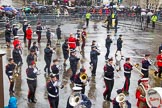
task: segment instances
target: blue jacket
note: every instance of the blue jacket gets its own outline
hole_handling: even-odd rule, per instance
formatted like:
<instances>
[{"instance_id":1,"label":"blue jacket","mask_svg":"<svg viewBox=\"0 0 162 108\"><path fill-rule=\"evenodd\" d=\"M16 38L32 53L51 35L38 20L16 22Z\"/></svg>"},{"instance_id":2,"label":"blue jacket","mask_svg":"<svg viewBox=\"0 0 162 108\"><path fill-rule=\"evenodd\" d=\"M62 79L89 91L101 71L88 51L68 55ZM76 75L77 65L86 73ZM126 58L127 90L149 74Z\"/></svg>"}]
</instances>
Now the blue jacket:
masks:
<instances>
[{"instance_id":1,"label":"blue jacket","mask_svg":"<svg viewBox=\"0 0 162 108\"><path fill-rule=\"evenodd\" d=\"M15 97L11 97L9 100L8 108L17 108L17 98Z\"/></svg>"}]
</instances>

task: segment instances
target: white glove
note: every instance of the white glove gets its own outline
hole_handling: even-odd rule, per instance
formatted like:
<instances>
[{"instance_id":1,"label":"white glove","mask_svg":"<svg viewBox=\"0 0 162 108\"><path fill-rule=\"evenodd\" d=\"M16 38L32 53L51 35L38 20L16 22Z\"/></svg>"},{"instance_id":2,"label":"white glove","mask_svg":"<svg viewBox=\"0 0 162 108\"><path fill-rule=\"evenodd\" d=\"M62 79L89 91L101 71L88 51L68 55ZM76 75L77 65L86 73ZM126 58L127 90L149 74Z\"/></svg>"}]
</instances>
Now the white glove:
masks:
<instances>
[{"instance_id":1,"label":"white glove","mask_svg":"<svg viewBox=\"0 0 162 108\"><path fill-rule=\"evenodd\" d=\"M14 77L10 76L8 77L11 79Z\"/></svg>"}]
</instances>

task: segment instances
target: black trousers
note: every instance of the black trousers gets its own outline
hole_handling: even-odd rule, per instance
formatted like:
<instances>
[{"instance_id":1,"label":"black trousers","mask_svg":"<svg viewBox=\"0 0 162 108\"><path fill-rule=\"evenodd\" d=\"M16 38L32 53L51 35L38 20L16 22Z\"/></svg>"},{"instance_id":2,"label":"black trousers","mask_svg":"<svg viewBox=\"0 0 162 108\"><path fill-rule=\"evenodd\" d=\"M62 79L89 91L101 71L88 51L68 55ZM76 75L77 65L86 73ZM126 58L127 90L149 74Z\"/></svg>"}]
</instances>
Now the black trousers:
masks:
<instances>
[{"instance_id":1,"label":"black trousers","mask_svg":"<svg viewBox=\"0 0 162 108\"><path fill-rule=\"evenodd\" d=\"M107 53L106 51L105 59L107 60L110 52L110 48L111 47L107 48Z\"/></svg>"},{"instance_id":2,"label":"black trousers","mask_svg":"<svg viewBox=\"0 0 162 108\"><path fill-rule=\"evenodd\" d=\"M124 85L123 90L128 92L129 91L130 81L131 73L124 73L125 78L125 82Z\"/></svg>"},{"instance_id":3,"label":"black trousers","mask_svg":"<svg viewBox=\"0 0 162 108\"><path fill-rule=\"evenodd\" d=\"M89 25L89 19L86 18L86 27L90 26Z\"/></svg>"},{"instance_id":4,"label":"black trousers","mask_svg":"<svg viewBox=\"0 0 162 108\"><path fill-rule=\"evenodd\" d=\"M107 33L110 29L110 23L108 21L107 26Z\"/></svg>"},{"instance_id":5,"label":"black trousers","mask_svg":"<svg viewBox=\"0 0 162 108\"><path fill-rule=\"evenodd\" d=\"M24 43L26 43L26 32L24 32Z\"/></svg>"},{"instance_id":6,"label":"black trousers","mask_svg":"<svg viewBox=\"0 0 162 108\"><path fill-rule=\"evenodd\" d=\"M114 84L114 79L112 80L108 80L104 79L105 84L106 88L103 94L103 96L104 96L108 97L105 99L110 100L111 94Z\"/></svg>"},{"instance_id":7,"label":"black trousers","mask_svg":"<svg viewBox=\"0 0 162 108\"><path fill-rule=\"evenodd\" d=\"M162 69L162 67L159 66L158 69L158 77L161 77Z\"/></svg>"},{"instance_id":8,"label":"black trousers","mask_svg":"<svg viewBox=\"0 0 162 108\"><path fill-rule=\"evenodd\" d=\"M51 47L51 40L52 39L47 39L47 43L49 43Z\"/></svg>"},{"instance_id":9,"label":"black trousers","mask_svg":"<svg viewBox=\"0 0 162 108\"><path fill-rule=\"evenodd\" d=\"M50 69L51 61L51 57L47 58L45 58L46 65L45 66L44 70L45 70L49 73L50 73Z\"/></svg>"},{"instance_id":10,"label":"black trousers","mask_svg":"<svg viewBox=\"0 0 162 108\"><path fill-rule=\"evenodd\" d=\"M59 97L55 97L55 98L48 96L49 104L50 104L50 108L58 108L59 101Z\"/></svg>"},{"instance_id":11,"label":"black trousers","mask_svg":"<svg viewBox=\"0 0 162 108\"><path fill-rule=\"evenodd\" d=\"M142 70L143 75L144 74L143 78L148 78L149 74L149 72L144 70Z\"/></svg>"},{"instance_id":12,"label":"black trousers","mask_svg":"<svg viewBox=\"0 0 162 108\"><path fill-rule=\"evenodd\" d=\"M35 80L27 80L28 88L29 86L28 98L29 100L34 101L35 98L35 94L37 85L37 81Z\"/></svg>"},{"instance_id":13,"label":"black trousers","mask_svg":"<svg viewBox=\"0 0 162 108\"><path fill-rule=\"evenodd\" d=\"M31 39L28 39L28 50L30 50L31 43Z\"/></svg>"},{"instance_id":14,"label":"black trousers","mask_svg":"<svg viewBox=\"0 0 162 108\"><path fill-rule=\"evenodd\" d=\"M93 68L92 71L92 75L96 75L97 63L97 59L96 61L92 61Z\"/></svg>"},{"instance_id":15,"label":"black trousers","mask_svg":"<svg viewBox=\"0 0 162 108\"><path fill-rule=\"evenodd\" d=\"M74 78L76 74L77 70L77 66L71 66L72 76L70 78L71 81L74 81Z\"/></svg>"},{"instance_id":16,"label":"black trousers","mask_svg":"<svg viewBox=\"0 0 162 108\"><path fill-rule=\"evenodd\" d=\"M155 22L152 22L152 27L154 30L155 26Z\"/></svg>"},{"instance_id":17,"label":"black trousers","mask_svg":"<svg viewBox=\"0 0 162 108\"><path fill-rule=\"evenodd\" d=\"M38 43L40 43L41 37L41 33L37 33L38 37L38 41L37 39Z\"/></svg>"}]
</instances>

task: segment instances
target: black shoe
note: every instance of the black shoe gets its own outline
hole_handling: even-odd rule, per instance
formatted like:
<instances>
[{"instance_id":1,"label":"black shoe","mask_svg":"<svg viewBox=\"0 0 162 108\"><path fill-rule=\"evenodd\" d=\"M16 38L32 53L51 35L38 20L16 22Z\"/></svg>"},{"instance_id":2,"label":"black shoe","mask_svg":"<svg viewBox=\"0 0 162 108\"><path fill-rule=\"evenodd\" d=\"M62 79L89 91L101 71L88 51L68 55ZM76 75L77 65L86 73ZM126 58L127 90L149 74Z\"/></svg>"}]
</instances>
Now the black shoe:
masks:
<instances>
[{"instance_id":1,"label":"black shoe","mask_svg":"<svg viewBox=\"0 0 162 108\"><path fill-rule=\"evenodd\" d=\"M108 100L106 98L108 97L103 95L104 100Z\"/></svg>"},{"instance_id":2,"label":"black shoe","mask_svg":"<svg viewBox=\"0 0 162 108\"><path fill-rule=\"evenodd\" d=\"M65 66L67 66L67 64L65 63L62 64Z\"/></svg>"},{"instance_id":3,"label":"black shoe","mask_svg":"<svg viewBox=\"0 0 162 108\"><path fill-rule=\"evenodd\" d=\"M112 102L114 100L110 99L107 99L107 101Z\"/></svg>"},{"instance_id":4,"label":"black shoe","mask_svg":"<svg viewBox=\"0 0 162 108\"><path fill-rule=\"evenodd\" d=\"M36 101L34 100L32 100L32 103L36 103Z\"/></svg>"},{"instance_id":5,"label":"black shoe","mask_svg":"<svg viewBox=\"0 0 162 108\"><path fill-rule=\"evenodd\" d=\"M14 90L9 90L10 93L14 93Z\"/></svg>"},{"instance_id":6,"label":"black shoe","mask_svg":"<svg viewBox=\"0 0 162 108\"><path fill-rule=\"evenodd\" d=\"M46 68L44 68L44 72L46 72Z\"/></svg>"},{"instance_id":7,"label":"black shoe","mask_svg":"<svg viewBox=\"0 0 162 108\"><path fill-rule=\"evenodd\" d=\"M30 99L28 99L28 103L31 103L33 101Z\"/></svg>"}]
</instances>

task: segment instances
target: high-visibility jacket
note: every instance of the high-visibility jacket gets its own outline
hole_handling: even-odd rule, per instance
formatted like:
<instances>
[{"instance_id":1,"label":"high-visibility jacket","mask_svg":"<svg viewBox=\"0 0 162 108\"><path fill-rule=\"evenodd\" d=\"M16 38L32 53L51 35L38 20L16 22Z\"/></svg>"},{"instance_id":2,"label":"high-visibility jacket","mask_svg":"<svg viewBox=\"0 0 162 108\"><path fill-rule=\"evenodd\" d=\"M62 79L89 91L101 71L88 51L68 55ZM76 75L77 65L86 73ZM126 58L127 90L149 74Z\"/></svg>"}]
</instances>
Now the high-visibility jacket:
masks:
<instances>
[{"instance_id":1,"label":"high-visibility jacket","mask_svg":"<svg viewBox=\"0 0 162 108\"><path fill-rule=\"evenodd\" d=\"M157 17L156 15L153 15L151 19L152 22L156 22L158 18Z\"/></svg>"},{"instance_id":2,"label":"high-visibility jacket","mask_svg":"<svg viewBox=\"0 0 162 108\"><path fill-rule=\"evenodd\" d=\"M115 19L115 15L114 12L111 16L112 19Z\"/></svg>"},{"instance_id":3,"label":"high-visibility jacket","mask_svg":"<svg viewBox=\"0 0 162 108\"><path fill-rule=\"evenodd\" d=\"M86 13L86 19L90 19L91 15L90 13Z\"/></svg>"}]
</instances>

